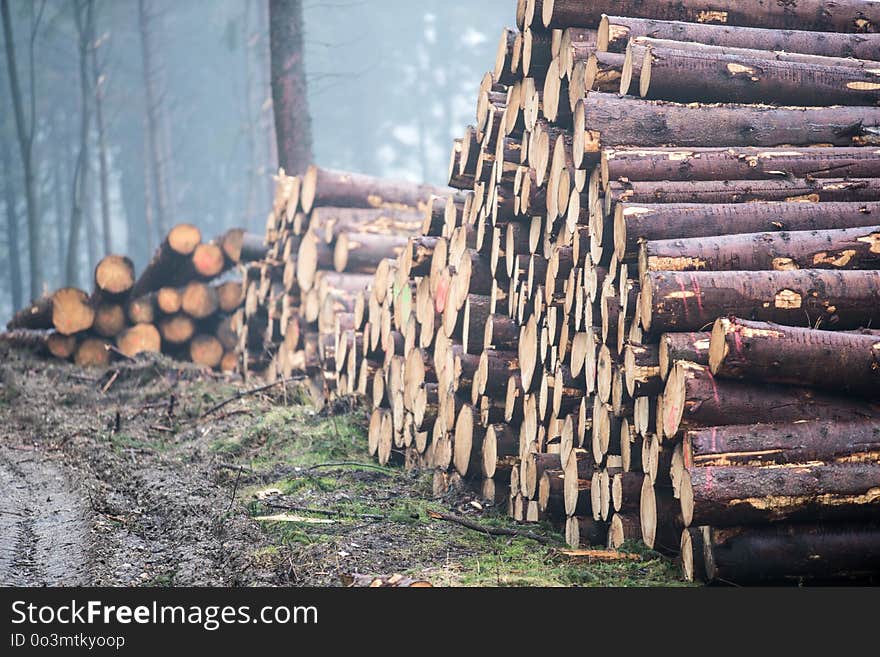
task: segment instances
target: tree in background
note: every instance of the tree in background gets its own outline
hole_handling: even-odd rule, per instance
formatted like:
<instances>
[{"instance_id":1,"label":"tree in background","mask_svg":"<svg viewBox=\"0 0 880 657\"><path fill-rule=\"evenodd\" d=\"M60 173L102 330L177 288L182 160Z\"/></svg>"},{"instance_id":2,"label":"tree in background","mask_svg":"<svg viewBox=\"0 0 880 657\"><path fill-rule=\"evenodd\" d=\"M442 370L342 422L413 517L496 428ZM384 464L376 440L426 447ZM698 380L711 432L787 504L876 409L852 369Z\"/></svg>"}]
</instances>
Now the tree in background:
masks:
<instances>
[{"instance_id":1,"label":"tree in background","mask_svg":"<svg viewBox=\"0 0 880 657\"><path fill-rule=\"evenodd\" d=\"M269 0L269 19L271 62L271 82L279 160L278 164L290 173L303 173L312 160L312 137L303 52L304 46L303 14L301 0Z\"/></svg>"},{"instance_id":2,"label":"tree in background","mask_svg":"<svg viewBox=\"0 0 880 657\"><path fill-rule=\"evenodd\" d=\"M90 101L91 89L89 72L89 52L94 40L94 0L77 0L73 6L74 18L78 40L81 102L80 107L80 138L79 151L75 168L69 231L68 237L65 279L67 285L75 286L78 282L80 266L79 240L84 214L89 207L87 200L90 167L89 154L89 132L91 121L91 105ZM87 239L93 239L93 230L90 230ZM90 261L95 258L90 252Z\"/></svg>"},{"instance_id":3,"label":"tree in background","mask_svg":"<svg viewBox=\"0 0 880 657\"><path fill-rule=\"evenodd\" d=\"M41 292L43 276L41 261L40 232L40 215L37 207L36 176L36 169L33 157L33 146L36 129L36 100L34 58L34 45L45 3L41 4L38 14L34 15L34 6L31 4L31 31L29 45L30 105L30 120L27 124L24 117L24 103L18 73L12 29L12 22L8 0L0 0L11 98L13 104L15 121L24 176L26 203L29 253L30 295L35 299Z\"/></svg>"}]
</instances>

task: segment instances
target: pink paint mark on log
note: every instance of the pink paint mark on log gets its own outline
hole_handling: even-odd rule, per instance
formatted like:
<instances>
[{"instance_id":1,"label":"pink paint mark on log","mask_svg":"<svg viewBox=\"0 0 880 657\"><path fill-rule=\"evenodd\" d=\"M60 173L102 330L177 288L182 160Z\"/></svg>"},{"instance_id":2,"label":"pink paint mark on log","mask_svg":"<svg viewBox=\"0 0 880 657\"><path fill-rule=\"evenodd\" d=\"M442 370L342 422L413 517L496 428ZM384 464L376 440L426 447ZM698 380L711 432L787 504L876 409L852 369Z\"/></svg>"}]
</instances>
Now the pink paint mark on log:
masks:
<instances>
[{"instance_id":1,"label":"pink paint mark on log","mask_svg":"<svg viewBox=\"0 0 880 657\"><path fill-rule=\"evenodd\" d=\"M687 291L683 282L679 281L679 286L682 293L681 297L683 305L684 314L687 317L689 313L688 310L687 295Z\"/></svg>"},{"instance_id":2,"label":"pink paint mark on log","mask_svg":"<svg viewBox=\"0 0 880 657\"><path fill-rule=\"evenodd\" d=\"M691 279L692 285L699 311L702 313L703 307L701 296L701 292L699 284L697 281L695 276L691 275Z\"/></svg>"},{"instance_id":3,"label":"pink paint mark on log","mask_svg":"<svg viewBox=\"0 0 880 657\"><path fill-rule=\"evenodd\" d=\"M734 343L736 351L738 355L742 355L743 349L742 337L738 327L735 326L733 336L734 334Z\"/></svg>"},{"instance_id":4,"label":"pink paint mark on log","mask_svg":"<svg viewBox=\"0 0 880 657\"><path fill-rule=\"evenodd\" d=\"M711 442L713 451L714 453L717 449L716 437L717 435L717 428L713 427L711 431Z\"/></svg>"},{"instance_id":5,"label":"pink paint mark on log","mask_svg":"<svg viewBox=\"0 0 880 657\"><path fill-rule=\"evenodd\" d=\"M713 375L707 369L707 374L712 386L713 390L713 395L716 405L720 405L720 400L718 391L715 379Z\"/></svg>"}]
</instances>

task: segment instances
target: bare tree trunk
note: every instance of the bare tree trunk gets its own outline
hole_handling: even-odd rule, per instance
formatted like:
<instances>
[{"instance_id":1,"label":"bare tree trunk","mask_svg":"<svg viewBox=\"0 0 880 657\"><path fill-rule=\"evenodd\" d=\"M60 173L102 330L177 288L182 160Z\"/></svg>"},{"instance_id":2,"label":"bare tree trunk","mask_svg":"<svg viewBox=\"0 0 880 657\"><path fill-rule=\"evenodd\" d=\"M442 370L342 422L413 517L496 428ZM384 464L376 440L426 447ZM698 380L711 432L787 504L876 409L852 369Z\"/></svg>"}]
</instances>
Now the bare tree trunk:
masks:
<instances>
[{"instance_id":1,"label":"bare tree trunk","mask_svg":"<svg viewBox=\"0 0 880 657\"><path fill-rule=\"evenodd\" d=\"M145 125L143 147L144 211L144 216L146 228L147 240L149 244L149 248L148 252L152 253L155 244L160 243L164 238L161 229L155 228L154 205L154 193L153 170L151 163L149 139L149 130L147 124L146 116L144 122Z\"/></svg>"},{"instance_id":2,"label":"bare tree trunk","mask_svg":"<svg viewBox=\"0 0 880 657\"><path fill-rule=\"evenodd\" d=\"M150 23L151 17L147 9L145 0L138 0L139 22L141 41L147 128L146 135L149 150L148 165L151 169L152 187L155 198L155 224L160 235L164 235L167 229L166 222L168 209L167 188L163 158L163 138L160 132L161 103L156 85L156 76L152 38Z\"/></svg>"},{"instance_id":3,"label":"bare tree trunk","mask_svg":"<svg viewBox=\"0 0 880 657\"><path fill-rule=\"evenodd\" d=\"M98 63L97 52L97 42L91 48L91 64L93 77L95 110L98 146L99 164L100 200L101 208L101 223L103 239L103 249L105 254L113 253L113 244L110 218L109 195L109 175L103 113L103 75Z\"/></svg>"},{"instance_id":4,"label":"bare tree trunk","mask_svg":"<svg viewBox=\"0 0 880 657\"><path fill-rule=\"evenodd\" d=\"M258 101L256 94L254 75L252 74L253 60L257 52L258 35L252 34L250 17L252 5L259 13L261 7L248 2L244 11L244 24L243 28L244 42L245 85L244 104L244 114L247 146L248 152L248 174L246 188L245 221L248 230L254 230L253 219L255 214L256 188L258 181L257 173L259 166L257 157L256 140L256 132L258 128L259 113L254 117L254 108Z\"/></svg>"},{"instance_id":5,"label":"bare tree trunk","mask_svg":"<svg viewBox=\"0 0 880 657\"><path fill-rule=\"evenodd\" d=\"M57 286L63 285L63 264L65 253L64 216L66 215L63 198L64 192L64 186L63 177L61 171L61 158L56 156L53 160L53 182L52 184L54 196L55 213L55 259L56 267L55 271ZM62 142L62 148L67 148L66 142Z\"/></svg>"},{"instance_id":6,"label":"bare tree trunk","mask_svg":"<svg viewBox=\"0 0 880 657\"><path fill-rule=\"evenodd\" d=\"M18 74L12 31L12 25L8 0L1 0L0 5L2 16L8 73L19 147L24 173L28 231L30 294L34 299L40 295L43 278L40 246L40 217L37 206L35 169L33 161L33 144L35 129L35 73L33 63L34 42L43 10L42 6L38 15L34 18L32 5L32 27L29 50L31 91L30 106L30 127L25 124L23 101Z\"/></svg>"},{"instance_id":7,"label":"bare tree trunk","mask_svg":"<svg viewBox=\"0 0 880 657\"><path fill-rule=\"evenodd\" d=\"M302 0L269 0L269 17L271 64L271 80L279 163L288 173L295 174L304 172L312 160L312 139L304 61L304 38Z\"/></svg>"},{"instance_id":8,"label":"bare tree trunk","mask_svg":"<svg viewBox=\"0 0 880 657\"><path fill-rule=\"evenodd\" d=\"M2 155L2 170L5 183L5 197L7 229L7 249L9 264L9 277L13 309L18 309L22 307L23 303L22 276L19 254L18 215L16 211L16 198L13 182L11 158L7 141L2 141L0 148L0 155Z\"/></svg>"},{"instance_id":9,"label":"bare tree trunk","mask_svg":"<svg viewBox=\"0 0 880 657\"><path fill-rule=\"evenodd\" d=\"M88 137L90 122L89 84L88 67L88 51L93 39L93 0L85 0L84 4L78 1L73 8L78 37L81 102L80 144L72 190L73 199L67 250L65 282L71 287L77 285L79 247L79 236L86 204L89 178L89 141Z\"/></svg>"},{"instance_id":10,"label":"bare tree trunk","mask_svg":"<svg viewBox=\"0 0 880 657\"><path fill-rule=\"evenodd\" d=\"M268 202L274 197L275 184L272 175L278 167L278 157L273 108L272 90L269 75L271 68L271 53L269 36L268 13L268 3L258 3L258 32L260 36L258 44L258 60L257 70L259 74L259 90L258 94L261 101L260 123L263 134L266 140L263 161L266 168L261 168L260 172L264 177L267 193L264 200Z\"/></svg>"}]
</instances>

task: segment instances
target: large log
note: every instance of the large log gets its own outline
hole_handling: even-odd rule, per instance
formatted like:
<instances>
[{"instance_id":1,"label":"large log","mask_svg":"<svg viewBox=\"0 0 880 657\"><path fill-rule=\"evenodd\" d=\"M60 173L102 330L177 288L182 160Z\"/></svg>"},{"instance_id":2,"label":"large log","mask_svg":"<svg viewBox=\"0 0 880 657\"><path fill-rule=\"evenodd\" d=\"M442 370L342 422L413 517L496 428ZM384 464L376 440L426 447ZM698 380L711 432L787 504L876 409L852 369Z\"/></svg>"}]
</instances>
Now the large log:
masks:
<instances>
[{"instance_id":1,"label":"large log","mask_svg":"<svg viewBox=\"0 0 880 657\"><path fill-rule=\"evenodd\" d=\"M732 526L773 523L782 520L814 522L818 520L851 520L875 518L880 510L880 462L807 464L774 468L730 466L693 468L684 472L681 481L680 504L684 525Z\"/></svg>"},{"instance_id":2,"label":"large log","mask_svg":"<svg viewBox=\"0 0 880 657\"><path fill-rule=\"evenodd\" d=\"M337 272L358 273L374 273L378 264L383 258L396 258L407 247L408 237L403 235L364 233L346 233L337 235L333 255L333 265Z\"/></svg>"},{"instance_id":3,"label":"large log","mask_svg":"<svg viewBox=\"0 0 880 657\"><path fill-rule=\"evenodd\" d=\"M128 256L114 255L108 255L101 259L97 265L94 274L95 290L100 293L102 299L119 298L125 295L131 290L135 280L134 264Z\"/></svg>"},{"instance_id":4,"label":"large log","mask_svg":"<svg viewBox=\"0 0 880 657\"><path fill-rule=\"evenodd\" d=\"M71 335L91 328L95 317L95 311L92 303L86 293L76 288L69 287L60 289L48 296L41 297L25 308L18 311L7 324L7 329L48 329L53 328L63 335Z\"/></svg>"},{"instance_id":5,"label":"large log","mask_svg":"<svg viewBox=\"0 0 880 657\"><path fill-rule=\"evenodd\" d=\"M603 147L637 145L644 147L673 145L681 147L716 146L720 143L729 146L768 146L826 144L845 146L880 144L880 107L834 107L824 108L780 107L730 104L679 104L663 101L641 100L589 91L586 97L578 102L574 113L573 158L575 167L583 166L584 155L595 158Z\"/></svg>"},{"instance_id":6,"label":"large log","mask_svg":"<svg viewBox=\"0 0 880 657\"><path fill-rule=\"evenodd\" d=\"M776 231L802 231L877 225L880 221L880 202L839 202L823 203L803 202L791 203L787 202L702 204L660 204L618 203L614 209L614 252L619 262L634 262L638 256L640 239L648 241Z\"/></svg>"},{"instance_id":7,"label":"large log","mask_svg":"<svg viewBox=\"0 0 880 657\"><path fill-rule=\"evenodd\" d=\"M820 179L804 178L804 179L692 181L668 182L664 181L610 182L604 193L606 207L610 208L617 203L741 203L757 201L820 202L875 201L880 195L880 178L844 179L840 178Z\"/></svg>"},{"instance_id":8,"label":"large log","mask_svg":"<svg viewBox=\"0 0 880 657\"><path fill-rule=\"evenodd\" d=\"M779 524L769 527L700 528L706 580L738 584L764 584L783 581L799 584L804 581L872 580L880 568L880 527L875 523L833 523L811 524Z\"/></svg>"},{"instance_id":9,"label":"large log","mask_svg":"<svg viewBox=\"0 0 880 657\"><path fill-rule=\"evenodd\" d=\"M603 150L601 157L602 184L623 178L633 181L699 181L776 179L785 178L880 178L880 158L876 149L853 147L768 148L740 147L708 147L704 148L610 148Z\"/></svg>"},{"instance_id":10,"label":"large log","mask_svg":"<svg viewBox=\"0 0 880 657\"><path fill-rule=\"evenodd\" d=\"M670 42L636 39L627 50L626 58L642 61L639 77L639 94L644 98L691 102L771 103L810 106L837 105L876 105L880 97L880 67L875 63L872 69L853 64L859 60L778 55L767 51L748 50L736 52L713 46L698 47L692 44L688 47Z\"/></svg>"},{"instance_id":11,"label":"large log","mask_svg":"<svg viewBox=\"0 0 880 657\"><path fill-rule=\"evenodd\" d=\"M655 20L651 18L637 18L618 16L602 16L597 33L597 49L623 53L630 40L639 36L695 43L740 48L800 53L832 57L872 59L880 52L880 33L859 33L853 34L828 32L818 35L812 31L796 29L766 29L707 23Z\"/></svg>"},{"instance_id":12,"label":"large log","mask_svg":"<svg viewBox=\"0 0 880 657\"><path fill-rule=\"evenodd\" d=\"M639 273L642 277L648 271L774 271L805 269L859 270L880 268L880 226L809 231L739 234L713 237L642 242L639 260Z\"/></svg>"},{"instance_id":13,"label":"large log","mask_svg":"<svg viewBox=\"0 0 880 657\"><path fill-rule=\"evenodd\" d=\"M720 316L731 314L743 318L795 326L821 326L841 330L880 325L880 271L863 271L792 270L753 272L648 272L642 280L640 319L645 330L657 333L668 331L697 331L709 326Z\"/></svg>"},{"instance_id":14,"label":"large log","mask_svg":"<svg viewBox=\"0 0 880 657\"><path fill-rule=\"evenodd\" d=\"M679 0L673 3L662 0L617 0L612 8L618 15L667 20L767 28L796 29L829 32L880 32L880 2L873 0L800 0L795 3L778 3L761 0L740 0L735 3L723 0ZM606 3L577 0L542 0L542 20L545 27L552 28L577 27L597 27L602 16L609 7Z\"/></svg>"},{"instance_id":15,"label":"large log","mask_svg":"<svg viewBox=\"0 0 880 657\"><path fill-rule=\"evenodd\" d=\"M406 209L425 211L432 196L448 196L450 192L428 185L422 185L401 181L393 181L355 173L332 171L311 165L303 177L300 198L302 208L305 213L310 213L313 208L325 206L360 208Z\"/></svg>"},{"instance_id":16,"label":"large log","mask_svg":"<svg viewBox=\"0 0 880 657\"><path fill-rule=\"evenodd\" d=\"M709 365L710 332L676 332L674 333L665 333L661 336L659 346L659 365L661 379L666 381L675 361L684 360L704 365Z\"/></svg>"},{"instance_id":17,"label":"large log","mask_svg":"<svg viewBox=\"0 0 880 657\"><path fill-rule=\"evenodd\" d=\"M424 218L424 212L416 210L388 208L368 209L364 208L318 207L311 212L309 228L329 243L342 233L364 233L384 235L395 234L412 234L419 231Z\"/></svg>"},{"instance_id":18,"label":"large log","mask_svg":"<svg viewBox=\"0 0 880 657\"><path fill-rule=\"evenodd\" d=\"M658 418L665 438L671 439L677 435L680 429L740 424L745 417L754 422L774 423L816 419L843 420L878 417L880 406L855 399L830 395L802 387L749 383L715 379L707 367L686 361L678 361L669 376L663 396L663 416Z\"/></svg>"},{"instance_id":19,"label":"large log","mask_svg":"<svg viewBox=\"0 0 880 657\"><path fill-rule=\"evenodd\" d=\"M165 286L175 286L185 284L192 273L193 267L191 257L201 240L201 233L198 228L190 224L178 224L171 229L163 242L159 247L151 260L131 289L130 295L136 298Z\"/></svg>"},{"instance_id":20,"label":"large log","mask_svg":"<svg viewBox=\"0 0 880 657\"><path fill-rule=\"evenodd\" d=\"M692 429L686 432L683 441L683 465L687 468L709 466L754 466L783 465L816 462L867 462L876 461L880 452L880 417L855 420L823 420L777 424L743 424Z\"/></svg>"},{"instance_id":21,"label":"large log","mask_svg":"<svg viewBox=\"0 0 880 657\"><path fill-rule=\"evenodd\" d=\"M880 397L880 339L875 336L854 333L783 326L761 322L752 322L733 317L717 319L713 327L709 353L709 365L713 375L723 378L801 385L848 392L869 397Z\"/></svg>"},{"instance_id":22,"label":"large log","mask_svg":"<svg viewBox=\"0 0 880 657\"><path fill-rule=\"evenodd\" d=\"M227 259L233 264L239 264L263 260L267 257L268 249L263 236L247 232L239 228L234 228L227 231L218 241Z\"/></svg>"}]
</instances>

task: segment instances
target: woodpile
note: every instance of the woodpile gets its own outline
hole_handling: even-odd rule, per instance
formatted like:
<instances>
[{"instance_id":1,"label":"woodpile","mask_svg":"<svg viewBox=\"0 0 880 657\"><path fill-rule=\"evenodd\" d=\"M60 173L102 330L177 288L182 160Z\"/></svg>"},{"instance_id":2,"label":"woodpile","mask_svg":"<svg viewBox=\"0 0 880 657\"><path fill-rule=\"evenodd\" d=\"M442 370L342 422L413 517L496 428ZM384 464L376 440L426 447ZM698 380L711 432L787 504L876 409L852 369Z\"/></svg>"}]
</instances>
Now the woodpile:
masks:
<instances>
[{"instance_id":1,"label":"woodpile","mask_svg":"<svg viewBox=\"0 0 880 657\"><path fill-rule=\"evenodd\" d=\"M266 256L262 238L233 228L211 242L203 242L200 230L191 224L179 224L172 228L150 262L137 278L131 259L118 255L108 255L99 262L94 273L94 288L90 295L78 288L63 288L40 298L13 316L3 340L9 344L31 347L56 358L72 361L81 366L104 366L119 358L131 358L142 352L163 352L176 358L223 371L234 371L237 366L238 329L244 300L242 283L236 275L223 275L251 260L261 260Z\"/></svg>"},{"instance_id":2,"label":"woodpile","mask_svg":"<svg viewBox=\"0 0 880 657\"><path fill-rule=\"evenodd\" d=\"M245 377L257 375L271 381L299 376L307 378L312 399L319 407L332 398L353 394L384 395L385 380L375 375L384 371L393 356L402 356L407 325L402 308L412 308L416 292L405 284L409 279L391 268L410 246L411 238L422 230L424 216L436 198L452 197L455 191L352 173L332 171L313 166L302 176L287 176L282 169L277 177L274 204L266 224L266 257L247 265L244 276L244 301L238 332L240 366ZM393 298L397 299L397 316L388 313ZM398 363L397 376L403 375L403 368ZM394 380L402 392L402 379Z\"/></svg>"},{"instance_id":3,"label":"woodpile","mask_svg":"<svg viewBox=\"0 0 880 657\"><path fill-rule=\"evenodd\" d=\"M880 8L874 3L802 2L782 10L760 2L586 2L519 0L516 30L504 30L493 70L482 79L474 122L454 144L448 174L453 193L310 169L303 179L282 176L268 229L269 259L249 270L245 328L258 327L260 338L243 337L245 369L275 377L306 371L317 403L354 393L372 407L367 446L379 461L434 471L435 494L466 481L521 523L549 520L561 530L571 546L636 542L680 558L685 578L741 582L876 575L880 566L880 338L870 327L880 326L880 61Z\"/></svg>"}]
</instances>

